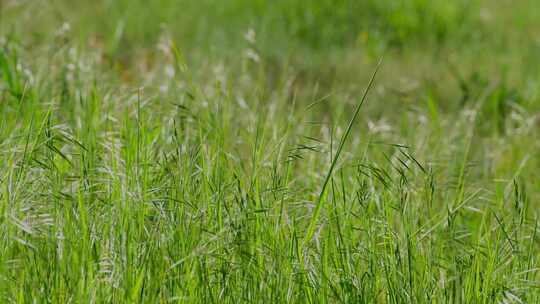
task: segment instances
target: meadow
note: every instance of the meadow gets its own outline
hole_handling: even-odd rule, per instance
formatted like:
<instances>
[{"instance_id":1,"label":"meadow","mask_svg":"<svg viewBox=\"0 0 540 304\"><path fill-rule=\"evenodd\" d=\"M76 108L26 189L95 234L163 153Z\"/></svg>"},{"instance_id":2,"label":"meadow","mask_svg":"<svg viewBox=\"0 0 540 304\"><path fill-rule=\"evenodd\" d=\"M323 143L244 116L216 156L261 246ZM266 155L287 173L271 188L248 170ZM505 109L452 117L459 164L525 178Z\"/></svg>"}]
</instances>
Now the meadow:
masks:
<instances>
[{"instance_id":1,"label":"meadow","mask_svg":"<svg viewBox=\"0 0 540 304\"><path fill-rule=\"evenodd\" d=\"M0 0L0 303L540 303L540 3L536 0L272 0Z\"/></svg>"}]
</instances>

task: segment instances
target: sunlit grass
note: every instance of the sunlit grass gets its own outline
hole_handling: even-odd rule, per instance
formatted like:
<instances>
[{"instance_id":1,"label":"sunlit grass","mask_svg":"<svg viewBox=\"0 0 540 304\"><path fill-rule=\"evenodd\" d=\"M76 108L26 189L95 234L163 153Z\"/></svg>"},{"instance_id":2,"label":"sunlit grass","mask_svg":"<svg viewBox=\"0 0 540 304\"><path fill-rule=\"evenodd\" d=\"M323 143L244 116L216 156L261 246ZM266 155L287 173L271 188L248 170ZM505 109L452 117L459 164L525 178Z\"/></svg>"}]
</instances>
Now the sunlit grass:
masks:
<instances>
[{"instance_id":1,"label":"sunlit grass","mask_svg":"<svg viewBox=\"0 0 540 304\"><path fill-rule=\"evenodd\" d=\"M372 303L535 303L539 301L538 193L540 160L539 63L535 58L535 1L504 9L482 1L312 1L278 1L274 6L264 1L52 1L50 6L40 6L32 1L0 1L0 303L113 303L318 302ZM373 73L381 56L383 60L376 78ZM496 20L508 20L504 28Z\"/></svg>"}]
</instances>

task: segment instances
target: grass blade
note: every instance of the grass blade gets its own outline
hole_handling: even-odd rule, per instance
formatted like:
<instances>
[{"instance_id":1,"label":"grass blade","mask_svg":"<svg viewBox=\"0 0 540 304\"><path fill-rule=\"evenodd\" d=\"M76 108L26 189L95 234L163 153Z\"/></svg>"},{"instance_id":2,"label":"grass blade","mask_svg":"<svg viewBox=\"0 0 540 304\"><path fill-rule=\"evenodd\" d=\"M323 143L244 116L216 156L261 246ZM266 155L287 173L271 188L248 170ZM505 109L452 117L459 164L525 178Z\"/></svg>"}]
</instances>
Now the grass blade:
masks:
<instances>
[{"instance_id":1,"label":"grass blade","mask_svg":"<svg viewBox=\"0 0 540 304\"><path fill-rule=\"evenodd\" d=\"M310 241L315 231L323 204L324 204L324 197L327 187L332 175L340 155L347 139L352 129L353 125L356 120L361 109L366 99L368 94L371 89L382 62L382 57L378 63L364 92L360 101L356 107L353 115L348 124L347 128L345 132L342 136L336 153L333 158L320 191L315 209L303 241L304 246Z\"/></svg>"}]
</instances>

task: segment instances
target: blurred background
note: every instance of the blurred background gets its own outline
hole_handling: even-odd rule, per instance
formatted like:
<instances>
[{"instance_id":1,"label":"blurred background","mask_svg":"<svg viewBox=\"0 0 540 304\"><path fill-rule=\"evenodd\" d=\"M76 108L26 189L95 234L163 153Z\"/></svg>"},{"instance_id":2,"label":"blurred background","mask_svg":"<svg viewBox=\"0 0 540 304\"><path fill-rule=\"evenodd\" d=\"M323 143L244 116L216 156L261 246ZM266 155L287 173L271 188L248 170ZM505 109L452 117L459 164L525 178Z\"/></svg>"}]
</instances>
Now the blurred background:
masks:
<instances>
[{"instance_id":1,"label":"blurred background","mask_svg":"<svg viewBox=\"0 0 540 304\"><path fill-rule=\"evenodd\" d=\"M46 0L1 0L1 35L15 37L28 49L45 44L64 34L64 38L81 47L101 48L109 64L131 69L144 55L150 63L162 39L171 39L185 56L187 64L198 67L220 59L231 65L243 55L258 57L271 70L292 66L302 75L329 83L351 78L368 63L376 61L384 55L387 74L402 77L422 77L436 81L443 74L454 74L453 78L488 78L495 73L500 74L516 84L522 84L535 78L539 61L540 39L540 5L534 0L507 1L459 0L451 1L429 0L325 0L311 1L289 0L232 0L228 1L208 0L106 0L84 1Z\"/></svg>"}]
</instances>

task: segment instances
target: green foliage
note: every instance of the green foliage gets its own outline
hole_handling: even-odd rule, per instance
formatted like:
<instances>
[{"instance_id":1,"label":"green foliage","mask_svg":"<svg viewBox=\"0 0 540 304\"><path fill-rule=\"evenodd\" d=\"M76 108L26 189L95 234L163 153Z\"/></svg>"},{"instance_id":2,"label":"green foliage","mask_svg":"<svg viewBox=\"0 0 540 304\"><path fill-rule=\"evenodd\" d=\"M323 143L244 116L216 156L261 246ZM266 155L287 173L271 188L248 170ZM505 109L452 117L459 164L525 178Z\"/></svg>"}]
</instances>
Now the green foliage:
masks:
<instances>
[{"instance_id":1,"label":"green foliage","mask_svg":"<svg viewBox=\"0 0 540 304\"><path fill-rule=\"evenodd\" d=\"M45 6L40 1L0 1L0 302L12 303L282 303L537 303L540 299L538 216L540 152L540 61L535 59L538 3L532 0L509 5L484 1L411 1L181 0L51 1ZM383 60L374 82L369 81L381 56Z\"/></svg>"}]
</instances>

